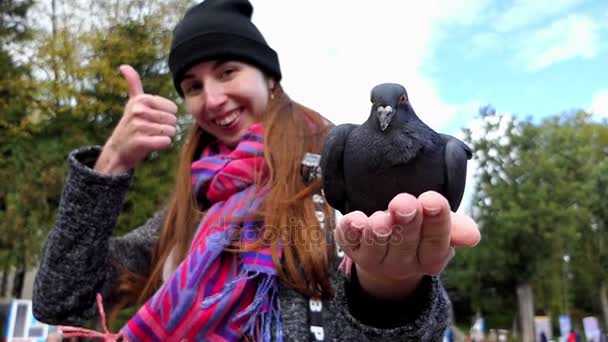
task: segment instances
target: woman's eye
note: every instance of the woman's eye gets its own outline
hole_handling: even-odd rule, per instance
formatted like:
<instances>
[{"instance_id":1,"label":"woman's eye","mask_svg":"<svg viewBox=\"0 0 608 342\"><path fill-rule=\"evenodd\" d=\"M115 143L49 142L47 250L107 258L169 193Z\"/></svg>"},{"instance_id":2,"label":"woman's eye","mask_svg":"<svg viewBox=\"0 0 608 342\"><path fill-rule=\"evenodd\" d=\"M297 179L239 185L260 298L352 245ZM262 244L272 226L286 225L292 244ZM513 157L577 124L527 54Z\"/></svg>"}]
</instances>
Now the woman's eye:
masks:
<instances>
[{"instance_id":1,"label":"woman's eye","mask_svg":"<svg viewBox=\"0 0 608 342\"><path fill-rule=\"evenodd\" d=\"M234 68L227 68L223 70L222 75L223 78L227 78L231 76L237 70Z\"/></svg>"},{"instance_id":2,"label":"woman's eye","mask_svg":"<svg viewBox=\"0 0 608 342\"><path fill-rule=\"evenodd\" d=\"M183 89L184 94L189 95L195 94L202 89L202 85L198 82L189 82L185 84L184 83L182 91Z\"/></svg>"}]
</instances>

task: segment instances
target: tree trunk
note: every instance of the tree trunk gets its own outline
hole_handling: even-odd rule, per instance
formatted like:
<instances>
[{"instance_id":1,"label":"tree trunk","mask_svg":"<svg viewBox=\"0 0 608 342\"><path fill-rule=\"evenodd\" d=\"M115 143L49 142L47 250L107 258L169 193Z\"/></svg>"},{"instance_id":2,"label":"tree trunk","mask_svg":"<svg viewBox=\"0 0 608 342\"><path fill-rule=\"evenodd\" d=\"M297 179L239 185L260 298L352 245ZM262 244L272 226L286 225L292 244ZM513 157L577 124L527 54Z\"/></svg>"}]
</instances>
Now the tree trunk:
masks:
<instances>
[{"instance_id":1,"label":"tree trunk","mask_svg":"<svg viewBox=\"0 0 608 342\"><path fill-rule=\"evenodd\" d=\"M8 270L6 269L2 271L2 276L0 282L0 298L2 298L6 296L7 287L8 283Z\"/></svg>"},{"instance_id":2,"label":"tree trunk","mask_svg":"<svg viewBox=\"0 0 608 342\"><path fill-rule=\"evenodd\" d=\"M517 340L519 331L518 323L519 324L517 315L516 314L512 321L511 337Z\"/></svg>"},{"instance_id":3,"label":"tree trunk","mask_svg":"<svg viewBox=\"0 0 608 342\"><path fill-rule=\"evenodd\" d=\"M13 289L12 298L21 298L23 295L23 286L25 283L25 275L27 268L25 265L25 255L22 255L19 259L22 261L18 262L17 270L15 272L15 276L13 279ZM24 250L26 249L21 249Z\"/></svg>"},{"instance_id":4,"label":"tree trunk","mask_svg":"<svg viewBox=\"0 0 608 342\"><path fill-rule=\"evenodd\" d=\"M24 284L26 270L24 265L18 269L17 269L14 275L13 281L12 296L14 298L18 298L18 299L22 297L22 292Z\"/></svg>"},{"instance_id":5,"label":"tree trunk","mask_svg":"<svg viewBox=\"0 0 608 342\"><path fill-rule=\"evenodd\" d=\"M535 342L534 315L534 310L533 293L530 284L525 283L517 286L518 309L520 320L520 329L519 340L523 342Z\"/></svg>"},{"instance_id":6,"label":"tree trunk","mask_svg":"<svg viewBox=\"0 0 608 342\"><path fill-rule=\"evenodd\" d=\"M606 282L604 282L601 287L600 290L600 296L602 312L604 317L604 323L606 328L604 329L608 330L608 286Z\"/></svg>"}]
</instances>

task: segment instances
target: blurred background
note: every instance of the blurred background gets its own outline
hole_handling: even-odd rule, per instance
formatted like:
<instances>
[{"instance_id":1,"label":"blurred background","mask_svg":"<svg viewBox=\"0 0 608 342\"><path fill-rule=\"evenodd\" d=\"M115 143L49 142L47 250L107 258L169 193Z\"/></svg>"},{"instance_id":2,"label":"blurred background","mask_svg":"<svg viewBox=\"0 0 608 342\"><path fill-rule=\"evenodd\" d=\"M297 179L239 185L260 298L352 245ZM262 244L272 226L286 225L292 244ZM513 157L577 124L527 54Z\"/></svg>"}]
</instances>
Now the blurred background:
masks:
<instances>
[{"instance_id":1,"label":"blurred background","mask_svg":"<svg viewBox=\"0 0 608 342\"><path fill-rule=\"evenodd\" d=\"M554 341L574 328L585 340L608 328L608 5L605 1L563 0L547 2L464 0L347 2L339 1L254 0L253 20L279 55L284 77L283 86L293 99L322 113L335 123L362 123L369 114L369 91L379 82L403 83L420 118L436 130L465 140L476 153L469 163L467 189L460 210L476 218L482 233L482 242L471 250L459 250L442 276L453 303L453 326L456 339L538 341L542 332ZM181 102L173 88L166 63L172 27L194 0L0 0L0 320L1 336L7 336L9 307L17 299L28 300L44 240L52 225L61 194L68 152L82 145L102 145L121 116L128 89L117 69L120 64L130 64L141 74L145 91ZM171 150L153 154L138 167L116 233L121 235L143 222L164 203L170 187L183 130L191 122L182 108L177 137Z\"/></svg>"}]
</instances>

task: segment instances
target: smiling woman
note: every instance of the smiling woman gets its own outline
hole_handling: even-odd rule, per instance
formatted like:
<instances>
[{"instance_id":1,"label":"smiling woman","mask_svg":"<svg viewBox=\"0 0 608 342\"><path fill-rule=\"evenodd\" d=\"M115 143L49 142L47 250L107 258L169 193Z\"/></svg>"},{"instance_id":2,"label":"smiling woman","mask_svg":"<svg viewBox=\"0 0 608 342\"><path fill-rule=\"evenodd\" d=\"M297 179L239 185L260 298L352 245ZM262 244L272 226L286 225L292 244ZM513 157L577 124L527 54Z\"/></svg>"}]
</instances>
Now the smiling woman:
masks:
<instances>
[{"instance_id":1,"label":"smiling woman","mask_svg":"<svg viewBox=\"0 0 608 342\"><path fill-rule=\"evenodd\" d=\"M318 157L331 125L322 115L290 99L281 86L282 75L277 55L250 20L253 9L248 0L207 0L191 8L175 28L168 64L177 90L195 121L183 146L173 192L165 207L144 224L122 237L112 237L135 167L150 153L169 147L175 132L177 104L168 99L144 93L138 72L125 64L120 69L129 87L129 98L121 120L103 147L88 147L74 151L69 158L70 168L56 222L47 240L34 291L34 315L43 322L78 324L95 315L95 294L100 293L114 314L127 305L135 305L140 309L117 334L130 341L167 340L208 341L241 341L249 338L261 341L338 341L436 341L442 336L449 319L450 303L437 275L450 257L447 242L444 250L436 251L431 240L449 241L455 245L475 245L479 236L475 223L450 213L447 200L437 193L425 193L418 198L405 194L397 195L385 210L367 217L361 213L349 213L337 224L322 194ZM336 253L337 246L357 254L350 266L338 269L342 254ZM409 231L407 241L388 242L393 231ZM419 255L435 253L434 263L421 265ZM395 269L408 270L396 276Z\"/></svg>"},{"instance_id":2,"label":"smiling woman","mask_svg":"<svg viewBox=\"0 0 608 342\"><path fill-rule=\"evenodd\" d=\"M184 75L184 79L180 83L180 87L184 95L186 106L197 122L203 129L227 145L234 146L242 137L248 127L253 123L261 120L274 89L274 80L267 77L258 69L245 63L234 61L227 62L203 62L193 67Z\"/></svg>"}]
</instances>

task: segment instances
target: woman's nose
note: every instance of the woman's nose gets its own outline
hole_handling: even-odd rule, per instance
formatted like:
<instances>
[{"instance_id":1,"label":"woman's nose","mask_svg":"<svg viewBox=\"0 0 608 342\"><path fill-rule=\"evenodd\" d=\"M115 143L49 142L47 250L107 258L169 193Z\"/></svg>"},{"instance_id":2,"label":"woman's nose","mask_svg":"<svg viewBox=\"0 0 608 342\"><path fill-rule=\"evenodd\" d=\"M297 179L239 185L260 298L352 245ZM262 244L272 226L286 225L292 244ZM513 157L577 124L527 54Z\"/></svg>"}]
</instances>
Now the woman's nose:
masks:
<instances>
[{"instance_id":1,"label":"woman's nose","mask_svg":"<svg viewBox=\"0 0 608 342\"><path fill-rule=\"evenodd\" d=\"M218 84L214 84L210 82L211 84L208 83L204 89L204 93L205 99L204 99L207 111L211 111L212 112L217 110L221 108L226 101L227 97L225 92L222 86Z\"/></svg>"}]
</instances>

